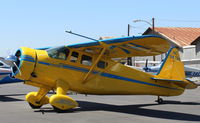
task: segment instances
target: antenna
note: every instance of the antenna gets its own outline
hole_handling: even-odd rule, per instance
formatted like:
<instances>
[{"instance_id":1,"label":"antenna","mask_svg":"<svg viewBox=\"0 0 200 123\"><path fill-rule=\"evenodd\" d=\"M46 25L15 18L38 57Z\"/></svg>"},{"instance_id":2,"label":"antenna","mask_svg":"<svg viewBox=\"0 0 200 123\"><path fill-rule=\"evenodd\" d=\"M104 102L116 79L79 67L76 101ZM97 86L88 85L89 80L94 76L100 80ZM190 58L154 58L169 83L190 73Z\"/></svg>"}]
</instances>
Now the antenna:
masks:
<instances>
[{"instance_id":1,"label":"antenna","mask_svg":"<svg viewBox=\"0 0 200 123\"><path fill-rule=\"evenodd\" d=\"M88 37L77 33L75 33L69 30L70 31L64 31L67 33L71 34L84 38L89 39L94 41L99 42L99 40Z\"/></svg>"}]
</instances>

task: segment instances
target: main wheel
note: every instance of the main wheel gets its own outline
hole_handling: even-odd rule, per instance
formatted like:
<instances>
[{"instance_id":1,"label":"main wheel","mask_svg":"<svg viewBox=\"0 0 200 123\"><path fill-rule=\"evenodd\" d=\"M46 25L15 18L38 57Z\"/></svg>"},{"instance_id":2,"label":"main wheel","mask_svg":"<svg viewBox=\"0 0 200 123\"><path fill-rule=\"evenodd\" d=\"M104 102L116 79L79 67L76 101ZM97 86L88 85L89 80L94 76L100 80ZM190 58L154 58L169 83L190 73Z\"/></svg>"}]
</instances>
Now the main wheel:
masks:
<instances>
[{"instance_id":1,"label":"main wheel","mask_svg":"<svg viewBox=\"0 0 200 123\"><path fill-rule=\"evenodd\" d=\"M38 106L31 104L33 103L28 102L31 108L34 109L38 109L42 107L42 105Z\"/></svg>"},{"instance_id":2,"label":"main wheel","mask_svg":"<svg viewBox=\"0 0 200 123\"><path fill-rule=\"evenodd\" d=\"M49 100L49 102L52 106L56 112L64 112L70 109L72 109L78 106L78 103L70 97L65 95L52 95Z\"/></svg>"},{"instance_id":3,"label":"main wheel","mask_svg":"<svg viewBox=\"0 0 200 123\"><path fill-rule=\"evenodd\" d=\"M52 106L55 112L60 113L66 112L68 110L62 110L54 106Z\"/></svg>"},{"instance_id":4,"label":"main wheel","mask_svg":"<svg viewBox=\"0 0 200 123\"><path fill-rule=\"evenodd\" d=\"M26 100L29 104L32 109L37 109L41 108L44 104L48 104L49 100L49 97L48 96L44 96L40 101L41 102L36 102L37 99L36 98L37 92L31 92L26 95Z\"/></svg>"}]
</instances>

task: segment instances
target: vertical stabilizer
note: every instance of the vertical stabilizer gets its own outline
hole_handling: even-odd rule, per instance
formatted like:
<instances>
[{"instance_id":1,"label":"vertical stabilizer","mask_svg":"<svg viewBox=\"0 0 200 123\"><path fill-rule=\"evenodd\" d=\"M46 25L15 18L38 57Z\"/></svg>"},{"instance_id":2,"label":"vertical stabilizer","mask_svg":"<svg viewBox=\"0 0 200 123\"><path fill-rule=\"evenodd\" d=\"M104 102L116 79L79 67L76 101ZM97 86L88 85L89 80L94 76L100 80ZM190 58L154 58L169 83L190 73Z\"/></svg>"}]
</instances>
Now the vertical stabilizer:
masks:
<instances>
[{"instance_id":1,"label":"vertical stabilizer","mask_svg":"<svg viewBox=\"0 0 200 123\"><path fill-rule=\"evenodd\" d=\"M155 77L156 78L160 79L175 80L181 81L185 80L184 64L181 62L179 52L177 48L171 48L168 52L168 53L165 59L160 68L160 69Z\"/></svg>"}]
</instances>

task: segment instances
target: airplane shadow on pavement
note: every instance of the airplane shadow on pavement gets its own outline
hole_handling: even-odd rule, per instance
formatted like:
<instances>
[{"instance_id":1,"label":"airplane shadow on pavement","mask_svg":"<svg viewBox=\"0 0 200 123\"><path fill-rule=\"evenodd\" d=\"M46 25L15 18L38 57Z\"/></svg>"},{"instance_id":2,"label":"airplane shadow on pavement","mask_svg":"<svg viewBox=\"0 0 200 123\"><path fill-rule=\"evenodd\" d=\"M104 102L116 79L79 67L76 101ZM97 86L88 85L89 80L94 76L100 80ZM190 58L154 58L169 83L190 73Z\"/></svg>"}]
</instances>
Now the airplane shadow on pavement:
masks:
<instances>
[{"instance_id":1,"label":"airplane shadow on pavement","mask_svg":"<svg viewBox=\"0 0 200 123\"><path fill-rule=\"evenodd\" d=\"M19 101L23 101L25 100L14 98L16 96L21 96L26 94L11 94L9 95L0 95L0 102L10 102Z\"/></svg>"},{"instance_id":2,"label":"airplane shadow on pavement","mask_svg":"<svg viewBox=\"0 0 200 123\"><path fill-rule=\"evenodd\" d=\"M154 109L149 109L146 107L151 106L159 105L155 103L151 104L146 104L128 105L116 105L106 104L94 102L81 101L77 101L79 104L79 108L73 109L62 113L73 113L87 111L105 111L122 113L136 115L150 117L155 118L168 119L172 120L189 121L200 121L200 115L194 114L190 114L179 112L169 111ZM188 102L170 101L168 101L165 103L161 105L169 104L186 105L200 105L200 103ZM42 108L39 110L35 110L35 112L42 112L43 114L49 112L53 113L55 111L51 108Z\"/></svg>"}]
</instances>

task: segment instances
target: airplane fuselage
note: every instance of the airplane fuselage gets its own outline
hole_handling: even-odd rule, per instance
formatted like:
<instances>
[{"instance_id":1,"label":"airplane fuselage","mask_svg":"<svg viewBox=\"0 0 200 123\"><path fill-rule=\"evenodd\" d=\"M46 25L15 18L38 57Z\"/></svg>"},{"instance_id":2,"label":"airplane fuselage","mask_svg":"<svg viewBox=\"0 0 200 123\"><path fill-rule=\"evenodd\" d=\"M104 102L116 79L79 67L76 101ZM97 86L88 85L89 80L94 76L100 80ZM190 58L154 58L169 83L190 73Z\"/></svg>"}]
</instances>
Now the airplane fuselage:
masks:
<instances>
[{"instance_id":1,"label":"airplane fuselage","mask_svg":"<svg viewBox=\"0 0 200 123\"><path fill-rule=\"evenodd\" d=\"M57 79L61 80L65 82L69 85L69 90L75 91L81 93L91 94L95 94L108 95L106 94L115 95L149 95L170 96L174 96L182 94L184 92L184 88L166 81L165 82L151 79L155 76L138 70L123 65L123 64L112 61L110 58L102 57L100 61L107 66L100 67L96 67L91 73L86 80L82 80L90 70L91 66L87 64L84 64L83 60L83 56L88 56L93 59L91 60L92 65L97 56L93 56L88 53L88 54L76 51L79 55L75 61L71 58L74 51L70 51L68 56L66 60L57 59L50 57L47 51L43 50L34 50L33 49L31 53L29 48L22 48L23 54L21 58L22 63L21 64L22 75L17 74L16 77L21 79L26 80L26 83L32 85L40 87L45 86L50 88L55 89ZM24 69L29 65L29 69Z\"/></svg>"}]
</instances>

